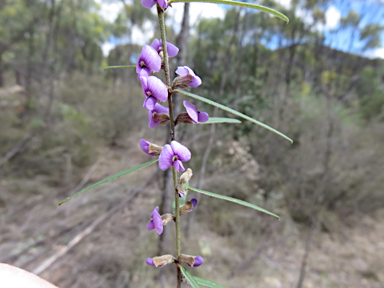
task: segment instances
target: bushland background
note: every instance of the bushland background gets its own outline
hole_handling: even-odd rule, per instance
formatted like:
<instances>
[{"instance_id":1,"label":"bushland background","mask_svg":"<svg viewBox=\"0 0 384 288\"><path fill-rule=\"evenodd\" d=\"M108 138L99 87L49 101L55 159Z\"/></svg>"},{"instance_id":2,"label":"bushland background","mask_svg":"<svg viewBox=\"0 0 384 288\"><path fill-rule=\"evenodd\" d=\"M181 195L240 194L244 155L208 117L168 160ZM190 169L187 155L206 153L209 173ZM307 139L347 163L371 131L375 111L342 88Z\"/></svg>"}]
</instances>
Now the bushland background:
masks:
<instances>
[{"instance_id":1,"label":"bushland background","mask_svg":"<svg viewBox=\"0 0 384 288\"><path fill-rule=\"evenodd\" d=\"M179 56L172 60L172 66L189 65L204 81L194 92L229 106L268 124L294 139L294 144L245 121L240 125L188 125L178 128L178 139L191 149L193 156L187 166L194 170L191 186L249 201L280 215L281 220L229 203L202 196L195 212L182 217L182 250L188 254L203 256L207 263L191 272L229 287L384 287L384 83L383 44L383 1L346 1L308 0L274 1L257 1L275 8L289 15L290 25L263 13L208 4L176 4L168 13L168 39L181 48ZM0 4L0 260L34 272L61 287L174 287L174 267L156 269L145 264L145 258L174 252L172 224L162 238L146 230L152 208L159 206L166 213L167 175L154 166L88 191L59 207L58 202L85 186L149 160L149 156L141 152L138 142L141 137L161 145L167 142L166 128L147 129L147 111L141 108L143 97L134 69L103 70L103 66L135 63L143 44L159 37L155 9L143 9L141 1L45 0L2 0ZM199 102L199 109L216 116L232 117Z\"/></svg>"}]
</instances>

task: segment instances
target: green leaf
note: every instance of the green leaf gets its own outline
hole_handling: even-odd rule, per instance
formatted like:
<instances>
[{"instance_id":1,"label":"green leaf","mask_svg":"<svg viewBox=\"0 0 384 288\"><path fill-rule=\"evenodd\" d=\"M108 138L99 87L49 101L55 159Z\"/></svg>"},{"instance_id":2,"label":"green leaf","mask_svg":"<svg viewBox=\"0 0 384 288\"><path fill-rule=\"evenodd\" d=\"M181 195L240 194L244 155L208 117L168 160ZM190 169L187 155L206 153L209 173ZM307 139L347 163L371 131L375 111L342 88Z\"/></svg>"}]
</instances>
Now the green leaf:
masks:
<instances>
[{"instance_id":1,"label":"green leaf","mask_svg":"<svg viewBox=\"0 0 384 288\"><path fill-rule=\"evenodd\" d=\"M226 4L235 6L239 6L259 10L263 12L272 14L285 21L288 23L289 22L289 18L280 12L268 7L256 4L249 3L245 2L241 2L228 0L172 0L171 3L184 2L188 2L186 3L193 2L203 2L207 3Z\"/></svg>"},{"instance_id":2,"label":"green leaf","mask_svg":"<svg viewBox=\"0 0 384 288\"><path fill-rule=\"evenodd\" d=\"M198 277L193 277L199 285L200 285L210 288L225 288L225 287L215 283L209 280Z\"/></svg>"},{"instance_id":3,"label":"green leaf","mask_svg":"<svg viewBox=\"0 0 384 288\"><path fill-rule=\"evenodd\" d=\"M230 118L213 117L210 117L208 121L203 123L201 122L197 123L200 124L210 124L227 123L241 123L241 121L236 119Z\"/></svg>"},{"instance_id":4,"label":"green leaf","mask_svg":"<svg viewBox=\"0 0 384 288\"><path fill-rule=\"evenodd\" d=\"M194 191L199 193L207 195L213 197L228 201L252 208L259 211L273 216L279 219L281 218L279 216L264 209L253 204L241 200L226 196L221 195L206 191L191 187L189 187L188 190Z\"/></svg>"},{"instance_id":5,"label":"green leaf","mask_svg":"<svg viewBox=\"0 0 384 288\"><path fill-rule=\"evenodd\" d=\"M123 65L121 66L108 66L104 68L104 71L108 69L112 69L123 68L136 68L136 65Z\"/></svg>"},{"instance_id":6,"label":"green leaf","mask_svg":"<svg viewBox=\"0 0 384 288\"><path fill-rule=\"evenodd\" d=\"M254 119L248 116L230 108L221 104L215 102L206 98L192 93L177 89L172 92L176 93L180 93L193 98L199 100L208 104L219 108L242 118L254 123L262 127L275 133L293 143L293 140L288 137L282 133L261 122Z\"/></svg>"},{"instance_id":7,"label":"green leaf","mask_svg":"<svg viewBox=\"0 0 384 288\"><path fill-rule=\"evenodd\" d=\"M195 279L185 268L180 265L179 268L180 266L181 271L186 278L188 282L192 287L196 288L200 288L199 284L198 283Z\"/></svg>"},{"instance_id":8,"label":"green leaf","mask_svg":"<svg viewBox=\"0 0 384 288\"><path fill-rule=\"evenodd\" d=\"M150 165L155 163L159 161L159 159L155 159L155 160L150 161L130 169L119 173L115 175L111 176L92 185L87 187L76 193L70 196L64 200L59 203L58 205L60 205L72 198L80 194L81 193L91 189L95 187L108 182L112 180L114 180L120 177L137 171Z\"/></svg>"}]
</instances>

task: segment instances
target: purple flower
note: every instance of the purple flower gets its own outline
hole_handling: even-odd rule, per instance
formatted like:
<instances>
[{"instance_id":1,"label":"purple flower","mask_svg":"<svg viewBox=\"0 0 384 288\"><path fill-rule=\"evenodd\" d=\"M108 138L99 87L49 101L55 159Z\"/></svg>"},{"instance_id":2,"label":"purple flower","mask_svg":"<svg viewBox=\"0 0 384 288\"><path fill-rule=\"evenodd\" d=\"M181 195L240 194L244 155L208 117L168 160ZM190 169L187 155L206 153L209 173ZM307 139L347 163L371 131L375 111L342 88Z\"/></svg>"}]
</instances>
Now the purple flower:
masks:
<instances>
[{"instance_id":1,"label":"purple flower","mask_svg":"<svg viewBox=\"0 0 384 288\"><path fill-rule=\"evenodd\" d=\"M154 117L154 114L157 113L163 113L167 114L169 113L169 109L157 103L156 103L153 110L149 110L148 113L148 124L149 128L153 128L159 125L160 125L160 121L156 121Z\"/></svg>"},{"instance_id":2,"label":"purple flower","mask_svg":"<svg viewBox=\"0 0 384 288\"><path fill-rule=\"evenodd\" d=\"M146 264L151 265L149 266L154 266L155 268L155 265L153 261L153 258L147 258L146 260Z\"/></svg>"},{"instance_id":3,"label":"purple flower","mask_svg":"<svg viewBox=\"0 0 384 288\"><path fill-rule=\"evenodd\" d=\"M165 145L159 157L159 168L164 171L168 169L172 164L179 173L180 170L185 171L185 169L182 164L182 162L189 161L191 157L191 152L188 150L189 149L176 141L172 141L170 145L168 144Z\"/></svg>"},{"instance_id":4,"label":"purple flower","mask_svg":"<svg viewBox=\"0 0 384 288\"><path fill-rule=\"evenodd\" d=\"M140 146L142 150L142 151L151 156L156 156L160 155L161 151L164 148L161 146L159 146L150 142L146 141L145 139L141 139L140 142Z\"/></svg>"},{"instance_id":5,"label":"purple flower","mask_svg":"<svg viewBox=\"0 0 384 288\"><path fill-rule=\"evenodd\" d=\"M190 200L192 204L192 208L188 211L191 211L196 207L198 200L195 198L193 198Z\"/></svg>"},{"instance_id":6,"label":"purple flower","mask_svg":"<svg viewBox=\"0 0 384 288\"><path fill-rule=\"evenodd\" d=\"M193 267L197 267L203 264L204 262L204 261L203 257L199 256L195 256L197 257L194 257L195 261Z\"/></svg>"},{"instance_id":7,"label":"purple flower","mask_svg":"<svg viewBox=\"0 0 384 288\"><path fill-rule=\"evenodd\" d=\"M149 8L153 7L156 3L164 10L168 7L168 4L166 0L142 0L142 6L146 7L144 8Z\"/></svg>"},{"instance_id":8,"label":"purple flower","mask_svg":"<svg viewBox=\"0 0 384 288\"><path fill-rule=\"evenodd\" d=\"M160 71L161 67L161 57L160 57L155 49L148 45L145 45L142 49L139 59L137 63L136 70L137 73L141 73L141 69L145 69L143 68L149 69L150 72L154 71L156 72Z\"/></svg>"},{"instance_id":9,"label":"purple flower","mask_svg":"<svg viewBox=\"0 0 384 288\"><path fill-rule=\"evenodd\" d=\"M149 76L148 78L142 77L140 79L142 86L143 91L146 97L146 98L143 104L143 107L151 111L153 111L158 100L165 102L168 98L168 90L166 85L158 78L154 76Z\"/></svg>"},{"instance_id":10,"label":"purple flower","mask_svg":"<svg viewBox=\"0 0 384 288\"><path fill-rule=\"evenodd\" d=\"M139 72L138 73L138 79L139 81L141 77L148 78L150 75L151 77L151 72L149 68L141 68Z\"/></svg>"},{"instance_id":11,"label":"purple flower","mask_svg":"<svg viewBox=\"0 0 384 288\"><path fill-rule=\"evenodd\" d=\"M168 42L167 43L167 49L168 55L171 59L171 57L175 57L178 53L179 52L179 48L172 44ZM162 50L162 43L161 39L154 39L151 45L152 49L153 47L159 54Z\"/></svg>"},{"instance_id":12,"label":"purple flower","mask_svg":"<svg viewBox=\"0 0 384 288\"><path fill-rule=\"evenodd\" d=\"M196 106L191 103L187 101L183 101L183 104L186 109L189 116L192 120L193 122L197 123L201 122L202 123L207 122L209 118L209 115L205 112L201 112L197 110Z\"/></svg>"},{"instance_id":13,"label":"purple flower","mask_svg":"<svg viewBox=\"0 0 384 288\"><path fill-rule=\"evenodd\" d=\"M163 231L163 228L162 219L158 211L159 211L159 207L156 207L153 211L151 215L151 219L152 219L147 225L148 230L151 230L156 229L159 235L161 235Z\"/></svg>"},{"instance_id":14,"label":"purple flower","mask_svg":"<svg viewBox=\"0 0 384 288\"><path fill-rule=\"evenodd\" d=\"M180 77L188 79L189 81L188 85L192 87L197 87L202 84L201 78L195 75L191 68L190 68L186 66L179 66L176 71L176 72Z\"/></svg>"}]
</instances>

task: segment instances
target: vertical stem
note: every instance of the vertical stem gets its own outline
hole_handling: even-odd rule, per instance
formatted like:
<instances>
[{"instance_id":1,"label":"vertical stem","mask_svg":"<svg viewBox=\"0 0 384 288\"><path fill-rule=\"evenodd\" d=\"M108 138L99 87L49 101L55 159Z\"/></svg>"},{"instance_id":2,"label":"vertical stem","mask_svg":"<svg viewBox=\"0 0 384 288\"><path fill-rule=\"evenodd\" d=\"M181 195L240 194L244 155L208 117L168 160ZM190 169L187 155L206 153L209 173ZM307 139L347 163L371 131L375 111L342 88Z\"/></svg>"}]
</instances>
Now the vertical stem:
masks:
<instances>
[{"instance_id":1,"label":"vertical stem","mask_svg":"<svg viewBox=\"0 0 384 288\"><path fill-rule=\"evenodd\" d=\"M166 84L169 90L171 89L171 83L169 67L169 61L167 49L166 34L164 11L157 5L158 19L160 28L162 45L163 55L163 67L165 75ZM176 188L177 184L177 174L176 170L172 165L172 170L174 186L175 196L175 209L176 217L175 221L176 225L176 242L177 256L181 255L180 234L180 211L179 213L180 205L178 193ZM175 129L173 112L172 95L168 92L168 100L170 123L170 131L171 141L175 140ZM181 272L179 267L177 265L177 288L181 288Z\"/></svg>"}]
</instances>

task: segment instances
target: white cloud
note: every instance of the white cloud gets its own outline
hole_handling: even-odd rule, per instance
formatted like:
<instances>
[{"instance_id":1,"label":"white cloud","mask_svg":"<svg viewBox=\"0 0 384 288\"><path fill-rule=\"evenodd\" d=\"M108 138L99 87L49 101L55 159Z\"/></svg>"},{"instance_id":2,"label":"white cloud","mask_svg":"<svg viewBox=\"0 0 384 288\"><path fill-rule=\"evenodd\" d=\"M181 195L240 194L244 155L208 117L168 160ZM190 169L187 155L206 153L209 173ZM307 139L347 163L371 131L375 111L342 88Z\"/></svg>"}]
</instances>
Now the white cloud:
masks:
<instances>
[{"instance_id":1,"label":"white cloud","mask_svg":"<svg viewBox=\"0 0 384 288\"><path fill-rule=\"evenodd\" d=\"M155 29L150 21L146 20L143 25L143 27L142 29L135 26L133 27L131 32L132 34L132 42L137 44L142 45L148 44L149 39L153 36L154 30Z\"/></svg>"},{"instance_id":2,"label":"white cloud","mask_svg":"<svg viewBox=\"0 0 384 288\"><path fill-rule=\"evenodd\" d=\"M223 19L225 15L225 11L217 4L203 3L191 3L190 8L190 24L193 25L197 23L200 18L218 18ZM146 21L143 26L143 28L133 27L132 32L132 42L141 45L147 44L149 40L153 35L158 26L153 26L152 22ZM112 23L116 20L119 12L123 6L123 2L107 3L103 3L103 0L95 0L101 7L99 13L103 18ZM182 21L184 6L182 3L174 3L172 7L167 10L169 16L167 24L172 25L177 34L180 30L180 26ZM109 53L117 44L110 42L105 42L102 46L103 53L106 57ZM118 44L124 44L128 42L127 39L120 39ZM150 10L156 15L156 9L154 8ZM280 0L286 2L291 0ZM133 3L128 0L128 4Z\"/></svg>"},{"instance_id":3,"label":"white cloud","mask_svg":"<svg viewBox=\"0 0 384 288\"><path fill-rule=\"evenodd\" d=\"M327 10L325 15L326 21L326 25L325 27L329 29L332 29L337 27L340 21L341 17L341 12L334 6L330 6Z\"/></svg>"},{"instance_id":4,"label":"white cloud","mask_svg":"<svg viewBox=\"0 0 384 288\"><path fill-rule=\"evenodd\" d=\"M102 51L104 56L108 56L110 51L116 46L115 44L108 42L104 42L106 43L103 43L101 47L102 49Z\"/></svg>"},{"instance_id":5,"label":"white cloud","mask_svg":"<svg viewBox=\"0 0 384 288\"><path fill-rule=\"evenodd\" d=\"M274 2L276 2L283 6L284 8L289 9L291 6L291 0L277 0Z\"/></svg>"},{"instance_id":6,"label":"white cloud","mask_svg":"<svg viewBox=\"0 0 384 288\"><path fill-rule=\"evenodd\" d=\"M383 58L384 60L384 46L383 48L379 48L373 51L371 59L372 58Z\"/></svg>"},{"instance_id":7,"label":"white cloud","mask_svg":"<svg viewBox=\"0 0 384 288\"><path fill-rule=\"evenodd\" d=\"M122 2L112 3L103 3L102 0L96 0L96 3L100 5L101 8L100 9L99 13L103 18L109 22L113 23L116 19L118 15L120 10L123 6L123 4Z\"/></svg>"},{"instance_id":8,"label":"white cloud","mask_svg":"<svg viewBox=\"0 0 384 288\"><path fill-rule=\"evenodd\" d=\"M224 19L225 14L224 10L220 6L216 4L206 3L190 3L190 25L193 25L197 23L199 19L204 18L217 18ZM171 9L170 7L168 11L169 15L172 17L174 28L178 34L183 16L184 5L181 3L174 3Z\"/></svg>"}]
</instances>

